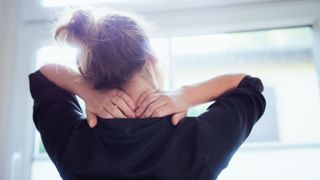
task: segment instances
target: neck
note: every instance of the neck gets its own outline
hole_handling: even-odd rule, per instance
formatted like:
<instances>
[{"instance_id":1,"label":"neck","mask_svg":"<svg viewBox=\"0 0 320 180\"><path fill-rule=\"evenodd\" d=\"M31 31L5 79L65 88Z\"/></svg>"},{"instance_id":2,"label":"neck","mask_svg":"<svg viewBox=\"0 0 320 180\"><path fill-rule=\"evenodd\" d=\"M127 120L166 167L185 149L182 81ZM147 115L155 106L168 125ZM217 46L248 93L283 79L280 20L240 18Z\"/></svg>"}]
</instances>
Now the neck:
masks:
<instances>
[{"instance_id":1,"label":"neck","mask_svg":"<svg viewBox=\"0 0 320 180\"><path fill-rule=\"evenodd\" d=\"M146 92L152 89L155 89L156 87L154 85L147 81L143 79L139 78L135 78L135 79L128 83L124 86L123 85L122 89L127 95L131 97L135 104L137 103L141 95Z\"/></svg>"},{"instance_id":2,"label":"neck","mask_svg":"<svg viewBox=\"0 0 320 180\"><path fill-rule=\"evenodd\" d=\"M156 75L152 68L144 68L142 71L136 74L135 75L132 79L121 88L127 95L131 97L135 104L136 103L137 103L141 95L146 92L152 89L158 89L162 87L159 87Z\"/></svg>"}]
</instances>

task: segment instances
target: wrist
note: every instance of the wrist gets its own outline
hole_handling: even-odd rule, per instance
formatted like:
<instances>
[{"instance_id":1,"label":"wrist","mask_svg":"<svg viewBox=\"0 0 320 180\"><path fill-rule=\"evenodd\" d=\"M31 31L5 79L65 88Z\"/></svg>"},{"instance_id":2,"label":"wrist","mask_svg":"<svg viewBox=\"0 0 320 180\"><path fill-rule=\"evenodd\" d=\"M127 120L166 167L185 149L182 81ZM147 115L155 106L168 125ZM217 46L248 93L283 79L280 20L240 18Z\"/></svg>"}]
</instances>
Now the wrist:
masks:
<instances>
[{"instance_id":1,"label":"wrist","mask_svg":"<svg viewBox=\"0 0 320 180\"><path fill-rule=\"evenodd\" d=\"M77 79L73 84L73 93L78 96L82 99L86 101L87 100L92 96L92 92L96 91L95 90L89 81L85 80L82 76L78 78Z\"/></svg>"},{"instance_id":2,"label":"wrist","mask_svg":"<svg viewBox=\"0 0 320 180\"><path fill-rule=\"evenodd\" d=\"M181 96L183 100L184 100L186 104L189 108L194 106L196 105L193 100L192 87L187 85L183 86L180 89Z\"/></svg>"}]
</instances>

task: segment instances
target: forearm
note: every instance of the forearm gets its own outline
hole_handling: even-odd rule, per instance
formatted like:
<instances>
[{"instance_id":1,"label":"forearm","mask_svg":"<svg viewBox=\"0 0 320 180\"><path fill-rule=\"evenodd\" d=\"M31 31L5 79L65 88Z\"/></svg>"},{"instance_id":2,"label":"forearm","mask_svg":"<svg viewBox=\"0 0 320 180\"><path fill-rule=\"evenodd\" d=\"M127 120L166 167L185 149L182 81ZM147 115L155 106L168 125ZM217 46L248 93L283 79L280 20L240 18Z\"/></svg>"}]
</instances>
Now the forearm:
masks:
<instances>
[{"instance_id":1,"label":"forearm","mask_svg":"<svg viewBox=\"0 0 320 180\"><path fill-rule=\"evenodd\" d=\"M224 93L237 87L240 82L246 75L247 74L228 74L226 75L221 75L205 81L192 85L183 86L182 89L183 95L186 100L189 104L190 106L194 106L197 105L211 101L213 101Z\"/></svg>"},{"instance_id":2,"label":"forearm","mask_svg":"<svg viewBox=\"0 0 320 180\"><path fill-rule=\"evenodd\" d=\"M93 87L91 83L83 78L81 74L74 70L65 66L60 65L56 64L49 64L42 66L40 69L41 73L45 76L51 81L61 88L73 94L77 95L83 99L85 98L86 92L88 92L93 89Z\"/></svg>"}]
</instances>

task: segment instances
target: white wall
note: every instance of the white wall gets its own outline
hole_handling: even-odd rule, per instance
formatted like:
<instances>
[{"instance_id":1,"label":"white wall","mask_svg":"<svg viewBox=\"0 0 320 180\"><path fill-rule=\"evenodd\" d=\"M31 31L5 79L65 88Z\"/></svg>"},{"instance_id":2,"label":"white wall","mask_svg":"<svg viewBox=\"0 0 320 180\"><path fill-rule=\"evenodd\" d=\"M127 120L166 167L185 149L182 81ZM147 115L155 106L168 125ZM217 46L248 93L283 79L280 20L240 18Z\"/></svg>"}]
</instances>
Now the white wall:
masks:
<instances>
[{"instance_id":1,"label":"white wall","mask_svg":"<svg viewBox=\"0 0 320 180\"><path fill-rule=\"evenodd\" d=\"M14 95L16 94L12 94L12 87L14 87L14 82L12 78L14 74L14 68L15 66L19 34L18 28L21 23L19 15L19 0L1 0L0 3L0 68L0 82L1 86L0 93L0 180L10 180L11 160L12 153L14 150L14 142L18 137L12 135L15 133L15 129L13 125L15 121L11 117L12 113L11 109L13 104L11 100Z\"/></svg>"},{"instance_id":2,"label":"white wall","mask_svg":"<svg viewBox=\"0 0 320 180\"><path fill-rule=\"evenodd\" d=\"M5 92L4 87L3 73L4 72L0 71L0 82L1 86L0 91L0 128L1 128L0 133L0 169L5 169L6 160L5 159L5 150L3 146L3 145L5 142L4 132L3 132L1 127L4 127L4 119L5 119L3 115L4 113L4 105L3 96ZM3 37L4 39L3 32L3 28L0 28L0 67L3 67L4 62L3 47ZM0 27L4 26L3 25L3 2L2 0L0 2ZM4 179L3 173L1 171L0 175L0 179Z\"/></svg>"},{"instance_id":3,"label":"white wall","mask_svg":"<svg viewBox=\"0 0 320 180\"><path fill-rule=\"evenodd\" d=\"M8 79L7 75L8 69L1 68L0 73L0 82L1 86L0 91L0 179L5 179L6 175L7 167L7 143L7 137L8 129L4 127L6 127L6 121L4 120L8 119L8 115L4 113L7 112L6 101L8 100L6 99L8 92L8 85L7 81ZM6 24L3 17L4 17L5 11L4 9L5 5L4 1L1 0L0 3L0 67L6 67L8 63L7 63L6 59L7 55L6 50L6 42L7 40L4 33L6 29L5 24Z\"/></svg>"}]
</instances>

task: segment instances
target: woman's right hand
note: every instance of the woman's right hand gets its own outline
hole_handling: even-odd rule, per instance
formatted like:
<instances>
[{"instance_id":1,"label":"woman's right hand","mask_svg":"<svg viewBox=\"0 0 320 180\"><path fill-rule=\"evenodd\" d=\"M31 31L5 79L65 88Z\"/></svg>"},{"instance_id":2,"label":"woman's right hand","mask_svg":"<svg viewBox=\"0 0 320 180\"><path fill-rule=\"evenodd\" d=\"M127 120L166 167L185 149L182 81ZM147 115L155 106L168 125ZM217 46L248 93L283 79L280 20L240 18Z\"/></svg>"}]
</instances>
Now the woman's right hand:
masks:
<instances>
[{"instance_id":1,"label":"woman's right hand","mask_svg":"<svg viewBox=\"0 0 320 180\"><path fill-rule=\"evenodd\" d=\"M91 128L95 127L97 123L97 117L106 118L127 118L125 117L134 118L135 116L134 110L135 108L135 104L131 98L127 94L122 91L118 89L111 89L109 90L92 90L85 92L84 98L88 123Z\"/></svg>"},{"instance_id":2,"label":"woman's right hand","mask_svg":"<svg viewBox=\"0 0 320 180\"><path fill-rule=\"evenodd\" d=\"M152 117L159 117L174 114L172 118L172 123L173 125L177 125L184 117L186 117L188 109L191 107L191 104L187 102L184 92L180 89L173 91L159 91L155 89L152 89L143 94L139 99L136 105L138 107L135 112L137 117L145 117L143 118Z\"/></svg>"}]
</instances>

